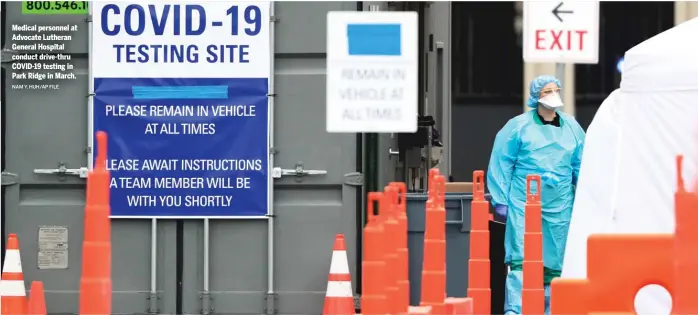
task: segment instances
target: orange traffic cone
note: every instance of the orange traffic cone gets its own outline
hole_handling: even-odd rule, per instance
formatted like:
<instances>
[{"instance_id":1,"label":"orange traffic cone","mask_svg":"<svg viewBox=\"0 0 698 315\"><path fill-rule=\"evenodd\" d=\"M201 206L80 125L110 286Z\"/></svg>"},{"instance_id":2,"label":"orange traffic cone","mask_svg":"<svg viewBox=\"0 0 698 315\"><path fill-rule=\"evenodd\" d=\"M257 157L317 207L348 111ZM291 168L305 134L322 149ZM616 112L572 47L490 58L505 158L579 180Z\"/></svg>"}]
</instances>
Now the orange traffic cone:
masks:
<instances>
[{"instance_id":1,"label":"orange traffic cone","mask_svg":"<svg viewBox=\"0 0 698 315\"><path fill-rule=\"evenodd\" d=\"M458 298L450 297L445 299L446 314L451 315L469 315L473 314L473 298Z\"/></svg>"},{"instance_id":2,"label":"orange traffic cone","mask_svg":"<svg viewBox=\"0 0 698 315\"><path fill-rule=\"evenodd\" d=\"M397 306L396 309L404 310L409 306L410 300L409 262L408 235L408 221L406 213L406 184L402 182L394 182L390 184L396 188L398 193L394 198L397 198L396 205L396 216L399 226L397 235L391 237L396 237L398 259L399 263L395 266L397 276L399 292L399 299L395 302Z\"/></svg>"},{"instance_id":3,"label":"orange traffic cone","mask_svg":"<svg viewBox=\"0 0 698 315\"><path fill-rule=\"evenodd\" d=\"M446 269L446 239L445 230L446 214L444 201L445 185L445 180L444 176L440 175L436 169L430 170L429 193L429 198L427 202L425 216L424 251L423 257L421 292L420 305L426 305L431 306L431 312L437 315L443 315L445 312Z\"/></svg>"},{"instance_id":4,"label":"orange traffic cone","mask_svg":"<svg viewBox=\"0 0 698 315\"><path fill-rule=\"evenodd\" d=\"M431 306L409 306L408 309L407 314L412 315L430 315L432 314L432 310Z\"/></svg>"},{"instance_id":5,"label":"orange traffic cone","mask_svg":"<svg viewBox=\"0 0 698 315\"><path fill-rule=\"evenodd\" d=\"M690 314L698 314L698 301L691 292L698 290L698 285L694 282L698 275L697 269L698 263L698 255L694 250L698 244L698 232L695 228L696 216L695 210L697 201L695 192L687 192L684 186L682 170L683 172L682 164L683 156L677 156L677 190L675 194L675 232L673 257L674 263L674 289L672 293L672 313L677 315ZM686 224L689 222L694 222L694 224Z\"/></svg>"},{"instance_id":6,"label":"orange traffic cone","mask_svg":"<svg viewBox=\"0 0 698 315\"><path fill-rule=\"evenodd\" d=\"M524 248L523 275L522 302L522 314L544 314L545 306L544 283L543 285L544 273L544 269L542 251L542 218L541 189L541 180L539 175L527 175L527 199L525 205ZM536 194L531 191L532 183L536 185Z\"/></svg>"},{"instance_id":7,"label":"orange traffic cone","mask_svg":"<svg viewBox=\"0 0 698 315\"><path fill-rule=\"evenodd\" d=\"M361 308L363 315L379 315L388 314L388 302L385 295L385 273L386 265L383 259L383 254L385 233L380 217L374 213L374 203L379 202L383 198L383 194L378 192L369 192L367 199L367 223L363 231L364 239L362 269L362 285Z\"/></svg>"},{"instance_id":8,"label":"orange traffic cone","mask_svg":"<svg viewBox=\"0 0 698 315\"><path fill-rule=\"evenodd\" d=\"M44 287L42 281L32 281L30 289L30 293L27 311L27 315L46 315L47 313L45 301Z\"/></svg>"},{"instance_id":9,"label":"orange traffic cone","mask_svg":"<svg viewBox=\"0 0 698 315\"><path fill-rule=\"evenodd\" d=\"M473 171L473 199L471 203L471 220L470 243L469 271L467 296L473 299L475 308L473 313L477 315L484 315L491 314L490 263L490 251L489 212L489 202L485 200L484 170Z\"/></svg>"},{"instance_id":10,"label":"orange traffic cone","mask_svg":"<svg viewBox=\"0 0 698 315\"><path fill-rule=\"evenodd\" d=\"M334 244L328 280L328 284L324 304L323 315L349 315L354 314L354 303L352 287L345 241L343 234L337 234Z\"/></svg>"},{"instance_id":11,"label":"orange traffic cone","mask_svg":"<svg viewBox=\"0 0 698 315\"><path fill-rule=\"evenodd\" d=\"M93 170L88 174L84 224L84 232L82 266L82 272L80 282L79 315L98 315L111 314L112 285L111 280L111 236L109 194L110 173L106 168L107 150L107 134L99 130L95 137L97 141L97 156Z\"/></svg>"},{"instance_id":12,"label":"orange traffic cone","mask_svg":"<svg viewBox=\"0 0 698 315\"><path fill-rule=\"evenodd\" d=\"M398 239L397 235L400 233L400 225L397 219L396 210L398 198L398 189L394 186L386 186L384 191L382 200L379 203L381 215L383 222L385 236L383 242L383 258L387 267L385 270L385 287L384 291L388 304L390 314L398 314L406 311L408 304L400 305L401 299L401 293L397 283L400 276L397 272L400 264L398 253L399 246L396 242Z\"/></svg>"},{"instance_id":13,"label":"orange traffic cone","mask_svg":"<svg viewBox=\"0 0 698 315\"><path fill-rule=\"evenodd\" d=\"M21 262L18 239L16 234L12 233L8 238L4 263L4 267L2 271L2 279L0 282L0 293L2 296L0 300L2 305L1 308L2 315L22 315L26 314L27 307L26 294Z\"/></svg>"}]
</instances>

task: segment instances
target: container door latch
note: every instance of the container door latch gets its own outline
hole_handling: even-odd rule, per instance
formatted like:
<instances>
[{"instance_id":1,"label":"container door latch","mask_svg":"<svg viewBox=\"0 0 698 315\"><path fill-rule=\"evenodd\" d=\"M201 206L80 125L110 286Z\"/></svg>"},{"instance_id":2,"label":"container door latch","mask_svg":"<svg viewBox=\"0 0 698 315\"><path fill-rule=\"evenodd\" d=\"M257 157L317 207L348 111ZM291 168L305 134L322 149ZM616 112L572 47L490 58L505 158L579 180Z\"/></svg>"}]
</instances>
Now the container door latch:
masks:
<instances>
[{"instance_id":1,"label":"container door latch","mask_svg":"<svg viewBox=\"0 0 698 315\"><path fill-rule=\"evenodd\" d=\"M77 176L81 178L87 178L88 172L88 167L83 167L72 169L66 167L65 163L60 162L57 168L53 169L34 169L34 174L59 175L59 180L64 181L67 176Z\"/></svg>"},{"instance_id":2,"label":"container door latch","mask_svg":"<svg viewBox=\"0 0 698 315\"><path fill-rule=\"evenodd\" d=\"M301 181L303 177L313 175L326 175L328 171L324 170L305 170L302 162L297 162L294 169L283 169L279 167L274 167L272 170L272 178L280 178L283 176L295 176L297 181Z\"/></svg>"},{"instance_id":3,"label":"container door latch","mask_svg":"<svg viewBox=\"0 0 698 315\"><path fill-rule=\"evenodd\" d=\"M2 173L1 171L0 184L3 186L9 186L14 185L18 183L18 178L19 178L18 174L3 171Z\"/></svg>"}]
</instances>

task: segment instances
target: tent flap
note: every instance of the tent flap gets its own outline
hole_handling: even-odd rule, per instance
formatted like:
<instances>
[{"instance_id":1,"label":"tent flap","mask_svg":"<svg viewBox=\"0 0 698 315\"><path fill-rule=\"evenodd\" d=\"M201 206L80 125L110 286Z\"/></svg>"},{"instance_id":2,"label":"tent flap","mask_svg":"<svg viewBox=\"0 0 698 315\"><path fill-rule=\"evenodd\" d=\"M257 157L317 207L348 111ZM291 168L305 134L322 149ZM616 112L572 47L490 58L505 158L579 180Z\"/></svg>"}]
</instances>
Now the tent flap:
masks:
<instances>
[{"instance_id":1,"label":"tent flap","mask_svg":"<svg viewBox=\"0 0 698 315\"><path fill-rule=\"evenodd\" d=\"M647 40L630 49L625 53L621 85L621 89L628 92L662 91L671 90L698 90L698 79L695 75L698 71L698 62L696 58L698 54L698 40L696 40L698 32L698 17L678 25Z\"/></svg>"}]
</instances>

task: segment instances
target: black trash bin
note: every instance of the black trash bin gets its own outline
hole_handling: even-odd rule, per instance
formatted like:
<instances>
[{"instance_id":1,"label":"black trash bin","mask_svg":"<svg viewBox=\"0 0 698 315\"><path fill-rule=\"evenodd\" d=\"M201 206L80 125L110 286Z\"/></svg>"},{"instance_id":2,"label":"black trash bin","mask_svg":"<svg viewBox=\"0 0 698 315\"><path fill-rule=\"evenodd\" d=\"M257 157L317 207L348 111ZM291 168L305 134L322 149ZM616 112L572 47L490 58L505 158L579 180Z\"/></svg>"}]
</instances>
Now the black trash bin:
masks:
<instances>
[{"instance_id":1,"label":"black trash bin","mask_svg":"<svg viewBox=\"0 0 698 315\"><path fill-rule=\"evenodd\" d=\"M446 217L446 269L447 275L446 292L449 297L465 297L467 293L468 275L468 263L470 248L471 210L472 194L460 193L446 193L445 199ZM420 301L421 289L421 276L423 260L425 221L425 210L427 195L423 193L408 193L406 197L408 225L409 269L410 285L410 305L418 305ZM506 271L503 262L503 229L500 223L490 222L490 258L492 263L491 267L492 309L494 315L503 305L503 287L503 277L501 273ZM485 195L488 200L489 195Z\"/></svg>"}]
</instances>

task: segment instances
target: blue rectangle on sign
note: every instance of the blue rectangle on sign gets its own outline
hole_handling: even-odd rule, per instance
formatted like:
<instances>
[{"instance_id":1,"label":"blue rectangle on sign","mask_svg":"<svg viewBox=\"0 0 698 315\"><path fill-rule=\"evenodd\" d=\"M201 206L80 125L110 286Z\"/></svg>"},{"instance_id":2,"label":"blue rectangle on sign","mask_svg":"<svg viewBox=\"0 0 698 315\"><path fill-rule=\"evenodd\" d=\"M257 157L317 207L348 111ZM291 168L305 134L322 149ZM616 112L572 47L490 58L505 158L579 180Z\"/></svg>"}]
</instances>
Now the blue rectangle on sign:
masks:
<instances>
[{"instance_id":1,"label":"blue rectangle on sign","mask_svg":"<svg viewBox=\"0 0 698 315\"><path fill-rule=\"evenodd\" d=\"M356 56L401 56L401 24L347 24L348 49L349 55Z\"/></svg>"},{"instance_id":2,"label":"blue rectangle on sign","mask_svg":"<svg viewBox=\"0 0 698 315\"><path fill-rule=\"evenodd\" d=\"M133 98L136 99L228 99L228 86L133 86L132 89Z\"/></svg>"}]
</instances>

